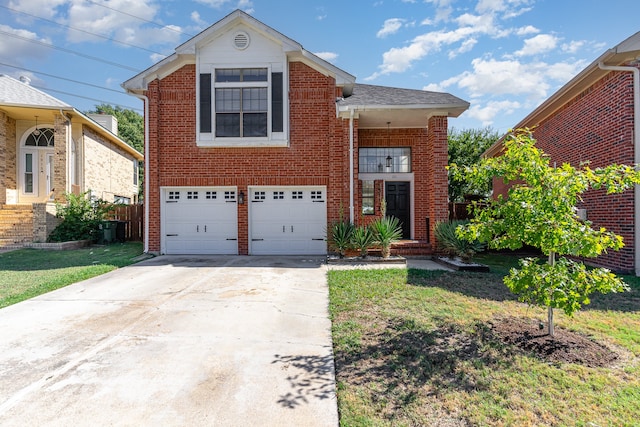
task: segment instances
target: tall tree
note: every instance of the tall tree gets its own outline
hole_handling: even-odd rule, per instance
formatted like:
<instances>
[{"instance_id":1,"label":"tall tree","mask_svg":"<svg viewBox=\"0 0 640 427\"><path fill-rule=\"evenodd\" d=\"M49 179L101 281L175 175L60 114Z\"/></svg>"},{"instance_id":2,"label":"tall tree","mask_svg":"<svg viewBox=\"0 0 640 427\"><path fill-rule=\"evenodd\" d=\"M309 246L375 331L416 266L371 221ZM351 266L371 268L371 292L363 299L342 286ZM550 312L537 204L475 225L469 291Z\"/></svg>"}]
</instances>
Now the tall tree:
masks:
<instances>
[{"instance_id":1,"label":"tall tree","mask_svg":"<svg viewBox=\"0 0 640 427\"><path fill-rule=\"evenodd\" d=\"M452 127L448 133L448 156L449 164L455 164L461 167L472 166L478 163L483 152L499 139L499 133L490 127L480 129L464 129L459 131ZM468 182L457 176L453 176L449 174L449 200L453 202L460 202L464 200L465 194L471 194L484 196L489 194L491 187L491 180L484 182Z\"/></svg>"},{"instance_id":2,"label":"tall tree","mask_svg":"<svg viewBox=\"0 0 640 427\"><path fill-rule=\"evenodd\" d=\"M144 125L143 116L130 109L125 109L119 106L113 106L106 104L95 105L95 110L87 112L90 114L107 114L115 116L118 121L118 136L141 153L144 153Z\"/></svg>"},{"instance_id":3,"label":"tall tree","mask_svg":"<svg viewBox=\"0 0 640 427\"><path fill-rule=\"evenodd\" d=\"M517 249L527 245L537 248L545 255L544 259L528 258L521 260L519 269L513 269L503 280L511 291L518 295L521 301L548 308L548 333L553 337L553 308L561 308L569 316L590 302L589 295L594 292L606 293L622 291L627 288L623 281L607 269L601 268L587 269L584 264L567 257L596 257L608 249L619 250L623 245L622 237L602 228L594 229L591 222L581 220L577 215L576 206L584 192L590 189L604 189L609 194L622 192L640 182L640 173L630 166L616 165L593 169L583 164L578 168L566 163L558 167L550 166L549 157L536 147L532 132L528 129L521 129L506 137L504 153L500 157L484 159L476 166L464 167L449 167L450 173L466 181L483 183L495 176L513 184L508 192L508 197L486 202L485 206L473 205L474 216L468 225L459 227L457 231L461 238L486 242L493 249Z\"/></svg>"}]
</instances>

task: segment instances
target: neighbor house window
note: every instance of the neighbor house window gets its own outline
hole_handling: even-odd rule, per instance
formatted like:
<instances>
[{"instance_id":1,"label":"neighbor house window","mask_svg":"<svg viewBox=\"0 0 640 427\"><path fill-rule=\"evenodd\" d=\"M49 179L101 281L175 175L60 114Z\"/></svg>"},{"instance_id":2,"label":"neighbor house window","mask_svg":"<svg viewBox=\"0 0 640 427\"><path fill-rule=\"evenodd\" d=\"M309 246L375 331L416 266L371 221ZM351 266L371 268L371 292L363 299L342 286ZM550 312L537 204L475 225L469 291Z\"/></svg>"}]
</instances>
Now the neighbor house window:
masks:
<instances>
[{"instance_id":1,"label":"neighbor house window","mask_svg":"<svg viewBox=\"0 0 640 427\"><path fill-rule=\"evenodd\" d=\"M29 135L25 141L25 146L44 147L54 147L54 130L51 128L40 128L35 130Z\"/></svg>"},{"instance_id":2,"label":"neighbor house window","mask_svg":"<svg viewBox=\"0 0 640 427\"><path fill-rule=\"evenodd\" d=\"M389 147L381 148L375 147L359 148L359 173L406 173L411 172L411 148L407 147Z\"/></svg>"},{"instance_id":3,"label":"neighbor house window","mask_svg":"<svg viewBox=\"0 0 640 427\"><path fill-rule=\"evenodd\" d=\"M133 184L137 186L138 185L139 173L139 164L137 159L133 159Z\"/></svg>"},{"instance_id":4,"label":"neighbor house window","mask_svg":"<svg viewBox=\"0 0 640 427\"><path fill-rule=\"evenodd\" d=\"M362 215L373 215L375 212L375 202L374 181L367 180L362 182Z\"/></svg>"},{"instance_id":5,"label":"neighbor house window","mask_svg":"<svg viewBox=\"0 0 640 427\"><path fill-rule=\"evenodd\" d=\"M210 73L200 74L199 95L199 109L200 133L205 134L213 133L216 138L264 138L269 137L271 133L282 133L284 129L284 81L282 72L269 72L268 68L219 68Z\"/></svg>"}]
</instances>

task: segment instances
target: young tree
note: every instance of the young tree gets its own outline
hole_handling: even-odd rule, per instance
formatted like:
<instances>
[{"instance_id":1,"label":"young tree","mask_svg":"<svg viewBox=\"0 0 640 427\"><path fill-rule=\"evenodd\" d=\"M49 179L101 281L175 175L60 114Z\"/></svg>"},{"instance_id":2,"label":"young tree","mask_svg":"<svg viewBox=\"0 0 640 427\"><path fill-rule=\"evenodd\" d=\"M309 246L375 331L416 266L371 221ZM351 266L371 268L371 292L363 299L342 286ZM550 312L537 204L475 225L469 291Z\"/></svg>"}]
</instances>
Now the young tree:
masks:
<instances>
[{"instance_id":1,"label":"young tree","mask_svg":"<svg viewBox=\"0 0 640 427\"><path fill-rule=\"evenodd\" d=\"M595 257L609 249L618 250L623 247L622 237L601 228L593 229L590 221L582 221L577 217L576 205L581 199L581 194L590 189L604 189L608 193L621 193L640 181L640 174L631 166L615 165L593 169L584 164L578 169L566 163L558 167L550 166L549 157L536 147L532 132L528 129L520 129L505 138L503 154L499 157L484 159L476 166L466 167L450 166L450 173L470 182L483 182L495 176L513 184L508 193L508 197L490 201L482 208L474 204L474 217L468 225L459 227L458 232L461 238L483 240L492 249L515 249L528 245L540 249L547 259L546 264L535 258L521 259L519 269L512 269L504 281L511 291L519 296L520 301L548 308L548 333L553 337L553 308L561 308L569 316L590 302L589 295L594 292L608 293L627 290L626 284L606 268L587 269L582 263L563 256Z\"/></svg>"},{"instance_id":2,"label":"young tree","mask_svg":"<svg viewBox=\"0 0 640 427\"><path fill-rule=\"evenodd\" d=\"M448 133L448 159L450 164L454 163L459 166L471 166L478 163L483 152L499 139L498 132L489 127L482 129L464 129L459 131L452 127ZM491 180L479 183L470 183L450 174L449 179L449 199L453 202L462 202L465 194L489 195Z\"/></svg>"}]
</instances>

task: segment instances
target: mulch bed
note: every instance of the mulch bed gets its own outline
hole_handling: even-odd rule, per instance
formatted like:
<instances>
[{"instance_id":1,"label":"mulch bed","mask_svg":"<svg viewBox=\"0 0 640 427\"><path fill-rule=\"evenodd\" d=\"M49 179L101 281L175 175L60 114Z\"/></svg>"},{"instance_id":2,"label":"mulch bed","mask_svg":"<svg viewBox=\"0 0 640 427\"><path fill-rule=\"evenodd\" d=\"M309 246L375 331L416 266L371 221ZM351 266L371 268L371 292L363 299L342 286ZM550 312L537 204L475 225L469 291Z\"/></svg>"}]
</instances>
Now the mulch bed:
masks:
<instances>
[{"instance_id":1,"label":"mulch bed","mask_svg":"<svg viewBox=\"0 0 640 427\"><path fill-rule=\"evenodd\" d=\"M527 352L532 353L541 359L554 363L573 363L591 367L608 367L619 361L620 355L610 348L583 335L556 326L553 338L548 335L546 323L540 330L540 323L527 319L510 317L502 319L496 319L489 323L494 336L507 344L514 345Z\"/></svg>"}]
</instances>

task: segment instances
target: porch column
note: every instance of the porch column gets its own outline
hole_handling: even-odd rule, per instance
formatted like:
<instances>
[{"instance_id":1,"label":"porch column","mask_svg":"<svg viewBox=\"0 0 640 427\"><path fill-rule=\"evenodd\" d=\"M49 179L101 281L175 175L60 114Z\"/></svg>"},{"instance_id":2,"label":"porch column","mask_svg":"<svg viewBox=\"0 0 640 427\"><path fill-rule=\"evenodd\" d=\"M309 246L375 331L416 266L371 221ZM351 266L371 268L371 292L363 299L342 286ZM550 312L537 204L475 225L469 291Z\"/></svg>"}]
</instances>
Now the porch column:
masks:
<instances>
[{"instance_id":1,"label":"porch column","mask_svg":"<svg viewBox=\"0 0 640 427\"><path fill-rule=\"evenodd\" d=\"M56 113L54 120L54 149L53 170L54 176L53 183L54 187L53 199L58 202L62 202L65 200L64 195L67 190L67 183L68 179L67 174L67 142L69 138L66 132L70 131L66 118Z\"/></svg>"},{"instance_id":2,"label":"porch column","mask_svg":"<svg viewBox=\"0 0 640 427\"><path fill-rule=\"evenodd\" d=\"M6 164L7 160L8 132L8 118L4 112L0 111L0 205L6 204L6 175L7 169ZM14 142L15 145L15 139Z\"/></svg>"},{"instance_id":3,"label":"porch column","mask_svg":"<svg viewBox=\"0 0 640 427\"><path fill-rule=\"evenodd\" d=\"M431 179L429 187L429 201L427 211L430 222L430 230L427 230L431 237L431 242L435 244L434 234L433 232L436 222L441 221L446 221L448 218L448 174L446 168L448 161L448 145L447 132L448 120L446 116L435 116L428 119L427 140L429 157L428 168ZM419 220L425 221L423 218Z\"/></svg>"}]
</instances>

